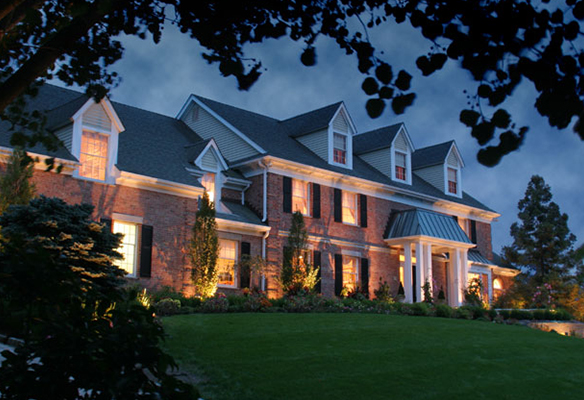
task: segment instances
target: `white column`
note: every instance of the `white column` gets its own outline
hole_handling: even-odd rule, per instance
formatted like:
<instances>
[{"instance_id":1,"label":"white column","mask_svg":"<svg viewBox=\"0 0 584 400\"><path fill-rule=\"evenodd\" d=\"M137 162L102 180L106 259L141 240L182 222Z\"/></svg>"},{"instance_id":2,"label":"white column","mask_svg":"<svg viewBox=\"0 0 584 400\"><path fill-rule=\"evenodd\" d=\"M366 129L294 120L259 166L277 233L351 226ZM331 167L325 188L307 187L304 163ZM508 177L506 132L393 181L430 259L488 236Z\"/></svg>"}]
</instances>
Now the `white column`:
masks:
<instances>
[{"instance_id":1,"label":"white column","mask_svg":"<svg viewBox=\"0 0 584 400\"><path fill-rule=\"evenodd\" d=\"M423 247L424 258L426 270L425 273L425 279L429 282L430 286L430 292L433 296L434 291L433 284L432 258L431 249L431 244L425 244Z\"/></svg>"},{"instance_id":2,"label":"white column","mask_svg":"<svg viewBox=\"0 0 584 400\"><path fill-rule=\"evenodd\" d=\"M463 290L467 288L468 286L468 272L469 270L467 249L460 249L459 252L460 252L461 272L461 286Z\"/></svg>"},{"instance_id":3,"label":"white column","mask_svg":"<svg viewBox=\"0 0 584 400\"><path fill-rule=\"evenodd\" d=\"M404 243L404 283L405 303L412 303L413 299L412 286L412 268L411 247L411 243Z\"/></svg>"},{"instance_id":4,"label":"white column","mask_svg":"<svg viewBox=\"0 0 584 400\"><path fill-rule=\"evenodd\" d=\"M415 288L416 298L417 302L421 302L424 300L423 297L422 285L424 284L424 275L425 263L424 256L422 248L422 243L417 241L415 245L416 255L416 277Z\"/></svg>"},{"instance_id":5,"label":"white column","mask_svg":"<svg viewBox=\"0 0 584 400\"><path fill-rule=\"evenodd\" d=\"M456 249L450 252L451 256L451 262L452 276L453 276L451 289L449 295L449 301L450 305L456 307L461 304L462 294L462 289L460 279L461 273L460 252Z\"/></svg>"}]
</instances>

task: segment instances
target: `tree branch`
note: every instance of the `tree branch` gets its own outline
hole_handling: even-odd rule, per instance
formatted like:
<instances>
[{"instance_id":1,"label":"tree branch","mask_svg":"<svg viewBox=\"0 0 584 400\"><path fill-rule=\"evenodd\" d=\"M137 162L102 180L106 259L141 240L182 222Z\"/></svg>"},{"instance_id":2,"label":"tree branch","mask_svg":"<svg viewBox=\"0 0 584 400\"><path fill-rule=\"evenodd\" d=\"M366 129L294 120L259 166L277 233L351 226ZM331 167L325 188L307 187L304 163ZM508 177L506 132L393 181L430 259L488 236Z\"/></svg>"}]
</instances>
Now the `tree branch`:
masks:
<instances>
[{"instance_id":1,"label":"tree branch","mask_svg":"<svg viewBox=\"0 0 584 400\"><path fill-rule=\"evenodd\" d=\"M5 17L17 7L22 4L25 0L10 0L6 1L6 0L0 5L0 22Z\"/></svg>"},{"instance_id":2,"label":"tree branch","mask_svg":"<svg viewBox=\"0 0 584 400\"><path fill-rule=\"evenodd\" d=\"M27 9L35 8L39 7L43 2L43 0L22 0L20 5L16 8L14 10L8 18L5 16L0 18L0 43L4 37L16 27L19 23L23 21L26 16Z\"/></svg>"}]
</instances>

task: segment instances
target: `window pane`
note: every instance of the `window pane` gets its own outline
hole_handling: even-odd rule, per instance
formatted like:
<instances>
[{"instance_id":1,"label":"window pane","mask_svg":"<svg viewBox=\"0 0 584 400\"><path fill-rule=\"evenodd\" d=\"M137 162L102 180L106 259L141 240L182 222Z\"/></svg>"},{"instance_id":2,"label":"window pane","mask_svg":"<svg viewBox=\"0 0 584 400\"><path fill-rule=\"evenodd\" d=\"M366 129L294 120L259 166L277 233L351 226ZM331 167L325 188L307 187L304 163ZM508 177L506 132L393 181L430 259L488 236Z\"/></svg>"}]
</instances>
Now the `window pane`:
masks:
<instances>
[{"instance_id":1,"label":"window pane","mask_svg":"<svg viewBox=\"0 0 584 400\"><path fill-rule=\"evenodd\" d=\"M345 135L334 133L333 138L333 161L342 164L346 164L346 153L347 147L346 143L347 139Z\"/></svg>"},{"instance_id":2,"label":"window pane","mask_svg":"<svg viewBox=\"0 0 584 400\"><path fill-rule=\"evenodd\" d=\"M215 189L215 174L211 173L206 173L201 179L201 183L207 193L208 193L209 199L212 203L214 201Z\"/></svg>"},{"instance_id":3,"label":"window pane","mask_svg":"<svg viewBox=\"0 0 584 400\"><path fill-rule=\"evenodd\" d=\"M347 256L343 255L343 286L349 288L347 289L352 290L356 288L358 282L357 275L357 261L355 257Z\"/></svg>"},{"instance_id":4,"label":"window pane","mask_svg":"<svg viewBox=\"0 0 584 400\"><path fill-rule=\"evenodd\" d=\"M99 133L84 131L81 139L80 168L79 172L80 176L86 177L99 180L105 180L105 174L107 162L108 144L108 137Z\"/></svg>"},{"instance_id":5,"label":"window pane","mask_svg":"<svg viewBox=\"0 0 584 400\"><path fill-rule=\"evenodd\" d=\"M406 168L406 154L398 152L395 152L395 164L398 166Z\"/></svg>"},{"instance_id":6,"label":"window pane","mask_svg":"<svg viewBox=\"0 0 584 400\"><path fill-rule=\"evenodd\" d=\"M300 211L304 215L309 215L309 186L308 182L301 181L296 179L293 180L292 197L292 203L293 212Z\"/></svg>"},{"instance_id":7,"label":"window pane","mask_svg":"<svg viewBox=\"0 0 584 400\"><path fill-rule=\"evenodd\" d=\"M230 240L220 239L219 242L220 247L218 261L217 260L218 278L218 284L222 285L235 286L235 266L237 259L236 255L237 251L237 242Z\"/></svg>"},{"instance_id":8,"label":"window pane","mask_svg":"<svg viewBox=\"0 0 584 400\"><path fill-rule=\"evenodd\" d=\"M120 247L116 250L122 254L124 258L115 262L115 265L125 270L130 276L136 276L136 266L137 232L137 226L134 224L115 221L113 223L113 233L120 233L124 235Z\"/></svg>"},{"instance_id":9,"label":"window pane","mask_svg":"<svg viewBox=\"0 0 584 400\"><path fill-rule=\"evenodd\" d=\"M342 221L346 223L353 224L357 224L357 217L356 208L357 210L356 194L348 192L342 191Z\"/></svg>"}]
</instances>

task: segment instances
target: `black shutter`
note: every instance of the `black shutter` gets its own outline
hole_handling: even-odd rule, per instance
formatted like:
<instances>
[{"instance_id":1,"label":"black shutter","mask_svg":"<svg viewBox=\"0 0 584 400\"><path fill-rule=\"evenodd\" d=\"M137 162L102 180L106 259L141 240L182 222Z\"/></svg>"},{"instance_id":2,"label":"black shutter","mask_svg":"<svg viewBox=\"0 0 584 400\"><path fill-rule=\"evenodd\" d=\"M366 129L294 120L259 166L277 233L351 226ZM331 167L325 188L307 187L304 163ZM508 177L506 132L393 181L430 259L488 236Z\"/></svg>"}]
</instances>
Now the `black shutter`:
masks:
<instances>
[{"instance_id":1,"label":"black shutter","mask_svg":"<svg viewBox=\"0 0 584 400\"><path fill-rule=\"evenodd\" d=\"M312 183L312 217L315 218L321 218L320 192L320 185L315 183Z\"/></svg>"},{"instance_id":2,"label":"black shutter","mask_svg":"<svg viewBox=\"0 0 584 400\"><path fill-rule=\"evenodd\" d=\"M249 260L251 252L251 247L249 242L241 242L241 249L240 276L240 280L239 278L241 288L250 288L251 274Z\"/></svg>"},{"instance_id":3,"label":"black shutter","mask_svg":"<svg viewBox=\"0 0 584 400\"><path fill-rule=\"evenodd\" d=\"M334 221L337 222L342 222L342 193L341 189L334 188Z\"/></svg>"},{"instance_id":4,"label":"black shutter","mask_svg":"<svg viewBox=\"0 0 584 400\"><path fill-rule=\"evenodd\" d=\"M313 266L314 268L318 268L318 274L317 272L318 281L314 289L318 293L322 293L321 279L322 279L321 258L321 252L317 250L313 251Z\"/></svg>"},{"instance_id":5,"label":"black shutter","mask_svg":"<svg viewBox=\"0 0 584 400\"><path fill-rule=\"evenodd\" d=\"M102 218L101 217L100 222L104 224L108 227L110 232L112 231L112 219L104 218Z\"/></svg>"},{"instance_id":6,"label":"black shutter","mask_svg":"<svg viewBox=\"0 0 584 400\"><path fill-rule=\"evenodd\" d=\"M369 299L369 266L368 259L362 257L361 262L360 274L361 284L361 290Z\"/></svg>"},{"instance_id":7,"label":"black shutter","mask_svg":"<svg viewBox=\"0 0 584 400\"><path fill-rule=\"evenodd\" d=\"M336 296L340 296L343 288L343 264L342 255L340 254L335 254L335 294Z\"/></svg>"},{"instance_id":8,"label":"black shutter","mask_svg":"<svg viewBox=\"0 0 584 400\"><path fill-rule=\"evenodd\" d=\"M367 226L367 196L363 194L360 194L359 202L360 204L360 226L366 228Z\"/></svg>"},{"instance_id":9,"label":"black shutter","mask_svg":"<svg viewBox=\"0 0 584 400\"><path fill-rule=\"evenodd\" d=\"M477 244L477 236L476 227L476 223L475 219L470 221L471 225L471 242L475 244Z\"/></svg>"},{"instance_id":10,"label":"black shutter","mask_svg":"<svg viewBox=\"0 0 584 400\"><path fill-rule=\"evenodd\" d=\"M140 277L144 277L147 278L151 277L152 246L153 238L153 227L148 225L142 225L141 232L140 264L140 269L139 273Z\"/></svg>"},{"instance_id":11,"label":"black shutter","mask_svg":"<svg viewBox=\"0 0 584 400\"><path fill-rule=\"evenodd\" d=\"M288 177L283 177L283 212L288 213L292 213L292 178Z\"/></svg>"}]
</instances>

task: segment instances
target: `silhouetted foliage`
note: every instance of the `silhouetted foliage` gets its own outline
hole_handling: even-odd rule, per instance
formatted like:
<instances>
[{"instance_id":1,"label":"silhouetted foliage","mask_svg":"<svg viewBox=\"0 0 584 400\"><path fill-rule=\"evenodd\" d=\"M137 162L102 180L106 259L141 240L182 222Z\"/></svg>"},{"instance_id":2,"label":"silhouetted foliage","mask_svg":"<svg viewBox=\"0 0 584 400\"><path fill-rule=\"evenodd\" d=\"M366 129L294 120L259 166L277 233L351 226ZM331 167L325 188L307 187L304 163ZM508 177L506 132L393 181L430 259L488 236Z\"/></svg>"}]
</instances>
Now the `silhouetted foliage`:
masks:
<instances>
[{"instance_id":1,"label":"silhouetted foliage","mask_svg":"<svg viewBox=\"0 0 584 400\"><path fill-rule=\"evenodd\" d=\"M584 139L582 78L584 61L581 45L580 23L584 18L584 0L549 1L411 0L397 2L385 0L342 0L279 2L252 0L242 2L166 0L97 0L90 3L83 0L16 0L3 2L0 9L0 114L21 95L35 91L33 83L39 78L55 76L68 85L75 83L86 87L88 94L100 99L120 78L108 68L123 56L123 47L117 38L121 33L160 41L165 20L169 20L204 48L203 58L210 63L217 64L222 76L235 76L240 90L247 90L262 74L262 61L249 58L245 50L248 45L269 39L286 37L305 44L299 60L306 66L316 65L318 37L332 38L341 50L357 58L359 72L365 76L362 87L370 97L365 106L370 116L379 117L389 102L394 113L401 114L414 102L415 94L410 92L411 74L403 70L395 74L388 60L397 59L396 54L380 54L370 40L368 31L379 25L408 23L429 41L429 51L417 57L416 64L424 76L430 76L451 61L467 72L476 83L476 89L468 92L469 108L461 112L460 119L482 147L478 154L479 162L491 166L497 164L504 155L517 149L523 141L528 128L515 126L508 112L501 106L523 80L531 81L536 91L535 108L553 127L565 128L575 121L574 130ZM10 111L11 119L25 125L31 122ZM43 140L43 135L35 135L34 140ZM485 112L488 106L493 108L493 114ZM27 141L20 134L17 142ZM41 117L34 125L43 125Z\"/></svg>"},{"instance_id":2,"label":"silhouetted foliage","mask_svg":"<svg viewBox=\"0 0 584 400\"><path fill-rule=\"evenodd\" d=\"M3 236L0 251L0 322L4 325L7 320L21 322L12 326L13 332L24 339L24 345L17 348L15 353L8 351L2 352L5 359L0 367L0 399L188 399L197 398L195 390L169 373L170 368L176 368L175 361L158 347L164 335L162 328L154 319L153 314L136 300L137 292L124 290L124 271L112 264L120 255L115 249L119 246L121 235L112 233L104 226L89 219L94 208L90 205L68 205L61 199L41 197L31 201L29 205L11 206L0 218Z\"/></svg>"},{"instance_id":3,"label":"silhouetted foliage","mask_svg":"<svg viewBox=\"0 0 584 400\"><path fill-rule=\"evenodd\" d=\"M33 161L25 152L16 147L11 155L6 166L5 174L0 177L0 214L4 212L10 204L27 204L35 195L36 190L34 185L31 181L33 173L34 165Z\"/></svg>"}]
</instances>

